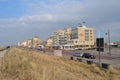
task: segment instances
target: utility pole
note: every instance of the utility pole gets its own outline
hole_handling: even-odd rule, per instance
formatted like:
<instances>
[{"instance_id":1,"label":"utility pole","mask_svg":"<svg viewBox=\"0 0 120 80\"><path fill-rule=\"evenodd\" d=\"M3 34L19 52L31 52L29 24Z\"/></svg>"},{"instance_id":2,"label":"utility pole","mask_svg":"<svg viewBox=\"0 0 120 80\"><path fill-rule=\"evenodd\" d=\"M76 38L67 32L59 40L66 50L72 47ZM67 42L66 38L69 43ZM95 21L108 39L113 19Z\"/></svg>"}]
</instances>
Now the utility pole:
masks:
<instances>
[{"instance_id":1,"label":"utility pole","mask_svg":"<svg viewBox=\"0 0 120 80\"><path fill-rule=\"evenodd\" d=\"M108 47L109 51L109 55L111 56L111 50L110 39L110 32L108 28L108 37L109 49Z\"/></svg>"}]
</instances>

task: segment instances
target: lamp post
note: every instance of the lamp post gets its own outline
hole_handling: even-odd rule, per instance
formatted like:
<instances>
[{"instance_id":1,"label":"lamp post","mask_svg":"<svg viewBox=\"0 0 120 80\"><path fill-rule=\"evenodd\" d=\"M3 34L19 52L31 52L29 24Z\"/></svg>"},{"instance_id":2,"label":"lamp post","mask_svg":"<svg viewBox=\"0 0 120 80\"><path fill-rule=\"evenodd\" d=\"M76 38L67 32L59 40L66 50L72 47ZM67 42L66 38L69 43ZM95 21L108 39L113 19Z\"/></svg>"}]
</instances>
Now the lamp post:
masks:
<instances>
[{"instance_id":1,"label":"lamp post","mask_svg":"<svg viewBox=\"0 0 120 80\"><path fill-rule=\"evenodd\" d=\"M111 56L111 50L110 39L110 32L108 28L108 37L109 49L108 47L109 51L109 55Z\"/></svg>"}]
</instances>

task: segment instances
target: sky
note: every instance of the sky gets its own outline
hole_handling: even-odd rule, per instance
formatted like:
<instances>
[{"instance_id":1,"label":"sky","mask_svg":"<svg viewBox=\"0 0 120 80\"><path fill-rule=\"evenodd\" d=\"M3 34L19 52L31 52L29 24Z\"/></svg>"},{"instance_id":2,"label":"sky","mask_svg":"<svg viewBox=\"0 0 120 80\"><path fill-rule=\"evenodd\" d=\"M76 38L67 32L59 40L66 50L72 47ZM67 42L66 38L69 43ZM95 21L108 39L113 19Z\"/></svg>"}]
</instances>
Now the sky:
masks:
<instances>
[{"instance_id":1,"label":"sky","mask_svg":"<svg viewBox=\"0 0 120 80\"><path fill-rule=\"evenodd\" d=\"M70 27L75 27L79 26L79 23L85 22L85 25L88 27L94 28L95 36L96 39L98 36L98 32L101 30L107 33L108 29L110 30L111 42L120 41L120 35L119 37L120 31L120 4L119 6L120 0L0 0L0 45L15 45L19 42L22 42L27 40L30 39L35 36L39 36L42 40L46 40L53 32L59 29L62 29ZM107 37L105 34L104 36L107 41Z\"/></svg>"}]
</instances>

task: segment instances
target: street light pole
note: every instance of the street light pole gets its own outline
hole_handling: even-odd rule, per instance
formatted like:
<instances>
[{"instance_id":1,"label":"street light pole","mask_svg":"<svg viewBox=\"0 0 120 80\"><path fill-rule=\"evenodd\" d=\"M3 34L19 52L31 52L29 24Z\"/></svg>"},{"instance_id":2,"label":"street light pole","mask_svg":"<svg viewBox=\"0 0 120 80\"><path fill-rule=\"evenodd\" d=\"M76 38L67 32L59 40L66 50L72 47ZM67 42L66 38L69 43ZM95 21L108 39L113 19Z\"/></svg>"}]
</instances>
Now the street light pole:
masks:
<instances>
[{"instance_id":1,"label":"street light pole","mask_svg":"<svg viewBox=\"0 0 120 80\"><path fill-rule=\"evenodd\" d=\"M109 49L109 54L111 57L111 50L110 39L110 32L108 28L108 37Z\"/></svg>"}]
</instances>

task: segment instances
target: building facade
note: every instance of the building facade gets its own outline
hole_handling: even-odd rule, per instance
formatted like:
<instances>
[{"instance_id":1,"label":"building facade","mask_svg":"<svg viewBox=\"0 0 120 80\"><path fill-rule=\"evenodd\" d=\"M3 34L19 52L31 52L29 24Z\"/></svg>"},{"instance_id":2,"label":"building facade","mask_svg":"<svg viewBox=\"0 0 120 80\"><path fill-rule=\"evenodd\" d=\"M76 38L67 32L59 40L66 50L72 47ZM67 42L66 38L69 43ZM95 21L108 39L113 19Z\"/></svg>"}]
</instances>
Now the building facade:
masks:
<instances>
[{"instance_id":1,"label":"building facade","mask_svg":"<svg viewBox=\"0 0 120 80\"><path fill-rule=\"evenodd\" d=\"M34 47L38 47L36 46L40 45L41 41L39 37L37 36L36 36L32 38L32 46Z\"/></svg>"},{"instance_id":2,"label":"building facade","mask_svg":"<svg viewBox=\"0 0 120 80\"><path fill-rule=\"evenodd\" d=\"M66 28L62 30L58 30L56 31L51 35L50 36L47 40L46 42L47 42L46 46L48 47L52 46L50 47L56 48L63 49L63 46L67 44L68 40L72 39L71 38L71 28Z\"/></svg>"},{"instance_id":3,"label":"building facade","mask_svg":"<svg viewBox=\"0 0 120 80\"><path fill-rule=\"evenodd\" d=\"M93 48L94 46L94 30L93 28L89 28L84 25L80 25L82 26L71 28L66 28L62 30L58 30L53 33L47 41L47 45L54 47L55 47L55 46L60 48L61 49L66 49L70 50L77 49L84 49Z\"/></svg>"},{"instance_id":4,"label":"building facade","mask_svg":"<svg viewBox=\"0 0 120 80\"><path fill-rule=\"evenodd\" d=\"M69 40L68 40L66 45L63 46L63 49L72 49L70 50L79 49L84 49L93 48L94 46L94 29L93 28L89 28L84 25L82 25L78 27L71 28L71 29L70 33L71 31L70 35L71 35Z\"/></svg>"},{"instance_id":5,"label":"building facade","mask_svg":"<svg viewBox=\"0 0 120 80\"><path fill-rule=\"evenodd\" d=\"M53 39L51 37L47 39L46 43L46 47L51 48L53 45Z\"/></svg>"},{"instance_id":6,"label":"building facade","mask_svg":"<svg viewBox=\"0 0 120 80\"><path fill-rule=\"evenodd\" d=\"M21 43L20 46L25 47L27 47L27 41L25 41Z\"/></svg>"},{"instance_id":7,"label":"building facade","mask_svg":"<svg viewBox=\"0 0 120 80\"><path fill-rule=\"evenodd\" d=\"M76 28L72 28L71 33L72 33L71 37L72 36L71 40L73 41L73 44L76 49L83 49L90 48L94 47L94 29L92 28L88 28L84 25L81 26Z\"/></svg>"},{"instance_id":8,"label":"building facade","mask_svg":"<svg viewBox=\"0 0 120 80\"><path fill-rule=\"evenodd\" d=\"M33 47L38 47L42 42L42 40L37 36L33 37L33 38L28 40L21 43L20 42L20 46L26 47L30 47L28 48Z\"/></svg>"}]
</instances>

